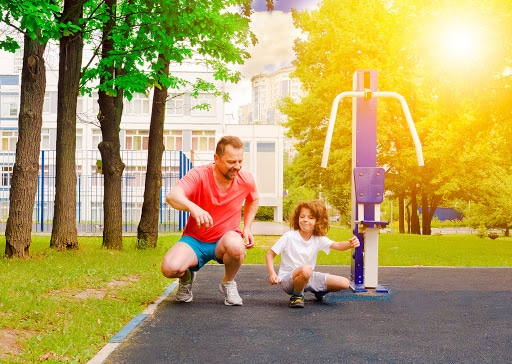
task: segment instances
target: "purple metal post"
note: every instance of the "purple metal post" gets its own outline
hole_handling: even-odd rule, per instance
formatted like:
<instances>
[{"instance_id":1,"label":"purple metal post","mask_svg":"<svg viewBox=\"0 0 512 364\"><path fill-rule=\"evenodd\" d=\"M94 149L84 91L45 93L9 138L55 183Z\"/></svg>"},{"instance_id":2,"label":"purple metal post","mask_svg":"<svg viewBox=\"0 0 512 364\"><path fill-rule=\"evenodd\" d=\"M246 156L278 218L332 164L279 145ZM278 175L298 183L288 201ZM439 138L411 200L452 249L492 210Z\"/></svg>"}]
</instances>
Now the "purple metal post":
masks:
<instances>
[{"instance_id":1,"label":"purple metal post","mask_svg":"<svg viewBox=\"0 0 512 364\"><path fill-rule=\"evenodd\" d=\"M353 87L355 91L367 92L369 96L364 98L358 97L353 100L353 136L352 140L353 144L352 163L353 170L358 167L376 167L377 143L377 99L371 97L371 93L377 91L377 72L374 70L357 70L353 77ZM353 291L366 291L364 283L364 234L359 231L359 226L353 222L353 232L359 239L361 243L360 247L354 250L351 268L351 279L354 285ZM365 204L364 209L365 219L375 220L374 204ZM352 202L352 213L353 221L359 221L359 219L356 199L353 195Z\"/></svg>"}]
</instances>

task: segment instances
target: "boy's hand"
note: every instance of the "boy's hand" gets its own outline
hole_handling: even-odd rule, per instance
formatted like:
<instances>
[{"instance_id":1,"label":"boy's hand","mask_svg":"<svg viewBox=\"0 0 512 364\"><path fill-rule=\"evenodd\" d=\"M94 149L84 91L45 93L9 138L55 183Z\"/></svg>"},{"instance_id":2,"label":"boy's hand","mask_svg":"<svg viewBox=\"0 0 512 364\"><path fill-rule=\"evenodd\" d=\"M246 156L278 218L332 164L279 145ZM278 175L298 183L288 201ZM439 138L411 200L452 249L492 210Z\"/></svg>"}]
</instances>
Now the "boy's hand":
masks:
<instances>
[{"instance_id":1,"label":"boy's hand","mask_svg":"<svg viewBox=\"0 0 512 364\"><path fill-rule=\"evenodd\" d=\"M272 284L278 284L279 282L278 277L276 273L273 273L275 274L270 275L269 279L269 283Z\"/></svg>"},{"instance_id":2,"label":"boy's hand","mask_svg":"<svg viewBox=\"0 0 512 364\"><path fill-rule=\"evenodd\" d=\"M351 239L350 237L349 244L351 248L356 248L360 246L360 244L359 240L356 236L353 236Z\"/></svg>"}]
</instances>

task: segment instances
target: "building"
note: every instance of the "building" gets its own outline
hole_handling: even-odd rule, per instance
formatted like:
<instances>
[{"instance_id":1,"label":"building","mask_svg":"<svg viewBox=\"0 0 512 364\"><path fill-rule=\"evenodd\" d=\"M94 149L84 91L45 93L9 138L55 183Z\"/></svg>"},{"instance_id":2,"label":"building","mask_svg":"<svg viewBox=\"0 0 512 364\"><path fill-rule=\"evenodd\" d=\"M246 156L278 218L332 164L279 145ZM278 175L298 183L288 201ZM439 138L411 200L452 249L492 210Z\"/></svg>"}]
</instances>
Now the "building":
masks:
<instances>
[{"instance_id":1,"label":"building","mask_svg":"<svg viewBox=\"0 0 512 364\"><path fill-rule=\"evenodd\" d=\"M199 94L197 98L191 97L187 90L178 90L170 94L166 107L166 117L164 127L164 144L167 151L181 151L195 166L212 162L217 141L224 135L237 135L244 141L245 153L244 167L254 174L261 194L260 206L270 206L274 208L275 221L282 221L282 187L284 131L280 125L237 125L232 122L232 115L224 115L224 104L221 98L208 93ZM123 209L128 225L138 221L141 212L149 137L149 125L151 113L152 95L135 94L131 100L125 100L120 134L122 154L125 165L124 204ZM96 116L99 110L96 95L88 96L78 97L77 114L77 174L84 185L77 188L87 188L91 192L83 195L78 212L80 217L96 226L101 224L102 214L102 181L100 155L97 146L101 139L101 132ZM0 220L5 223L8 215L8 195L18 132L19 97L21 77L20 51L15 54L0 51L0 130L1 142L0 159L2 178L0 189L5 208L0 208ZM41 176L45 176L46 192L50 194L55 168L54 161L51 157L56 148L57 92L58 71L53 61L47 63L47 84L43 114L43 122L41 140ZM170 70L174 75L191 81L200 78L214 82L212 71L193 65L173 65ZM34 220L51 219L53 204L50 195L40 206L36 203ZM175 157L169 157L162 167L162 175L176 177L180 173ZM162 193L163 197L173 185L164 183ZM193 108L202 103L210 104L208 110ZM48 212L39 216L38 210ZM217 83L221 91L225 85ZM58 58L53 54L50 58L54 60Z\"/></svg>"},{"instance_id":2,"label":"building","mask_svg":"<svg viewBox=\"0 0 512 364\"><path fill-rule=\"evenodd\" d=\"M239 111L239 119L241 124L267 124L274 125L286 121L286 116L279 111L279 104L284 98L289 97L295 100L299 100L304 94L299 79L290 76L296 68L293 66L288 66L271 73L255 75L251 78L252 88L252 93L251 104L241 107Z\"/></svg>"}]
</instances>

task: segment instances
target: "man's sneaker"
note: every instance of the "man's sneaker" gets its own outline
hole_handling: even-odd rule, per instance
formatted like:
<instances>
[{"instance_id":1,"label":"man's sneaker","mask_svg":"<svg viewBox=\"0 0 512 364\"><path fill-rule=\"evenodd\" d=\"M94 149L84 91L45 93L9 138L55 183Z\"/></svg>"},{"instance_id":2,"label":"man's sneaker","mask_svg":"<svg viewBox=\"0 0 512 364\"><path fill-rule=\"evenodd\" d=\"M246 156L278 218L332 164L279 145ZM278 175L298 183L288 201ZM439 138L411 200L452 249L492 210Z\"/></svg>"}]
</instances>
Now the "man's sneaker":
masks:
<instances>
[{"instance_id":1,"label":"man's sneaker","mask_svg":"<svg viewBox=\"0 0 512 364\"><path fill-rule=\"evenodd\" d=\"M326 291L321 291L317 292L314 292L315 297L317 301L322 301L325 296L328 292Z\"/></svg>"},{"instance_id":2,"label":"man's sneaker","mask_svg":"<svg viewBox=\"0 0 512 364\"><path fill-rule=\"evenodd\" d=\"M193 300L192 287L197 272L194 272L190 271L191 275L191 278L189 282L185 281L180 278L178 287L176 295L176 301L179 302L190 302Z\"/></svg>"},{"instance_id":3,"label":"man's sneaker","mask_svg":"<svg viewBox=\"0 0 512 364\"><path fill-rule=\"evenodd\" d=\"M291 295L289 304L290 308L304 308L304 297L302 296L295 295Z\"/></svg>"},{"instance_id":4,"label":"man's sneaker","mask_svg":"<svg viewBox=\"0 0 512 364\"><path fill-rule=\"evenodd\" d=\"M243 303L242 298L238 295L237 285L235 281L229 281L224 284L221 282L219 286L220 291L224 294L225 299L224 303L229 306L233 306L234 305L239 306L243 305Z\"/></svg>"}]
</instances>

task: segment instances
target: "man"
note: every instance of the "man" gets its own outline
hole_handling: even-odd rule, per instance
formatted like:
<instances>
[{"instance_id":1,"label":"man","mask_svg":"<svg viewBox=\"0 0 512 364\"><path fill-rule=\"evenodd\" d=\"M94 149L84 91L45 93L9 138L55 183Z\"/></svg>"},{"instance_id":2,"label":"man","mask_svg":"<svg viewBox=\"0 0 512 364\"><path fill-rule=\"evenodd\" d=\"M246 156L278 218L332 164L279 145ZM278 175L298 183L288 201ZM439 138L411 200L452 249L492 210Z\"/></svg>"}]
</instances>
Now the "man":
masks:
<instances>
[{"instance_id":1,"label":"man","mask_svg":"<svg viewBox=\"0 0 512 364\"><path fill-rule=\"evenodd\" d=\"M196 272L211 259L225 265L225 273L219 287L224 296L225 305L242 305L243 301L238 293L235 277L246 256L246 249L252 248L255 242L251 230L251 226L259 206L258 194L254 178L249 172L241 170L244 150L242 140L233 136L225 136L218 142L213 163L191 169L172 189L165 199L173 208L190 212L190 216L181 238L164 256L161 269L164 276L168 278L179 278L179 284L176 295L176 300L182 302L191 302L193 298L192 287ZM240 230L242 204L244 207L244 220L243 231Z\"/></svg>"}]
</instances>

